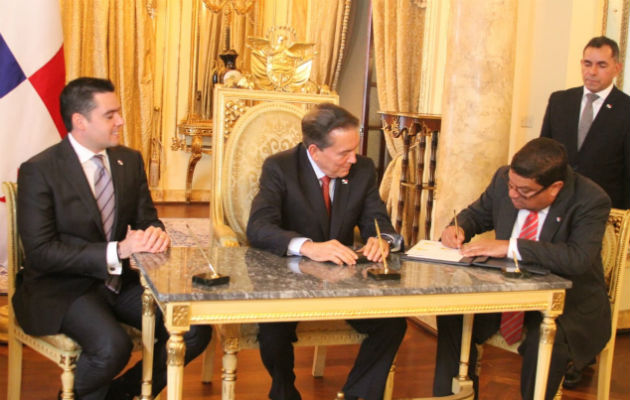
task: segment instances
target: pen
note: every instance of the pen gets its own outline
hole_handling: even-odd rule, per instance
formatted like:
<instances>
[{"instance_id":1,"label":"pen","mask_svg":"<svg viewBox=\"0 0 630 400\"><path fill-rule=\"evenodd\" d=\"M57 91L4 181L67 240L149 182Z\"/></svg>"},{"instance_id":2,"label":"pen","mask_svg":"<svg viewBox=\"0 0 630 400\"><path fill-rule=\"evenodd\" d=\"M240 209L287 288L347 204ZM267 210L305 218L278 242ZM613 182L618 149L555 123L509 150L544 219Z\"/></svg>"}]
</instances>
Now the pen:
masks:
<instances>
[{"instance_id":1,"label":"pen","mask_svg":"<svg viewBox=\"0 0 630 400\"><path fill-rule=\"evenodd\" d=\"M375 227L377 235L380 254L382 259L384 268L384 272L387 273L388 271L388 267L386 257L384 257L384 251L382 245L380 229L376 218L374 219L375 225Z\"/></svg>"},{"instance_id":2,"label":"pen","mask_svg":"<svg viewBox=\"0 0 630 400\"><path fill-rule=\"evenodd\" d=\"M513 251L512 254L515 265L516 271L515 269L515 273L519 273L521 272L519 267L517 258L516 253L516 251Z\"/></svg>"},{"instance_id":3,"label":"pen","mask_svg":"<svg viewBox=\"0 0 630 400\"><path fill-rule=\"evenodd\" d=\"M457 220L457 214L455 209L453 209L453 213L454 217L453 217L455 229L456 229L456 241L458 241L459 235L459 228ZM458 243L458 248L462 247L461 246L460 247Z\"/></svg>"}]
</instances>

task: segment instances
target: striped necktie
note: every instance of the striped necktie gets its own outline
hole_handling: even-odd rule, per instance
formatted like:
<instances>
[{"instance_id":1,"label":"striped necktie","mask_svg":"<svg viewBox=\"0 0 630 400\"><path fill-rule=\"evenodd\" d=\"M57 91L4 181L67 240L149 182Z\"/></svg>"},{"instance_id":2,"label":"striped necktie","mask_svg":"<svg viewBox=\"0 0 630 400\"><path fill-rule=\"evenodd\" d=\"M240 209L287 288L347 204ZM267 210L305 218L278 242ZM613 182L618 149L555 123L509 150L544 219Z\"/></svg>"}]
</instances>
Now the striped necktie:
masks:
<instances>
[{"instance_id":1,"label":"striped necktie","mask_svg":"<svg viewBox=\"0 0 630 400\"><path fill-rule=\"evenodd\" d=\"M517 311L515 312L506 312L502 313L500 328L500 332L507 343L511 345L521 339L522 335L524 316L524 311ZM538 229L538 213L535 211L531 211L526 218L519 235L519 239L532 240L536 240Z\"/></svg>"},{"instance_id":2,"label":"striped necktie","mask_svg":"<svg viewBox=\"0 0 630 400\"><path fill-rule=\"evenodd\" d=\"M110 174L105 167L102 154L97 154L92 159L97 167L94 177L94 193L99 210L101 214L101 218L107 242L112 239L112 230L114 219L115 202L113 185ZM120 292L121 282L121 275L109 275L105 283L108 289L116 293Z\"/></svg>"}]
</instances>

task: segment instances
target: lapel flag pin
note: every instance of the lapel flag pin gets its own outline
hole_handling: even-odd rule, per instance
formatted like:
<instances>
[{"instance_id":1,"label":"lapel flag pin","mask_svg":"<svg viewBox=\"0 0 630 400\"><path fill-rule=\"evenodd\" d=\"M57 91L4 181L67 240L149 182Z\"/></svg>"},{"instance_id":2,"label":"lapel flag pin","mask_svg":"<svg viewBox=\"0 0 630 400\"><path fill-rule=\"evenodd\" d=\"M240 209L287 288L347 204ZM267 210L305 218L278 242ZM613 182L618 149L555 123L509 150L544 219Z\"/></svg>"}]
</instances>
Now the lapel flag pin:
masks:
<instances>
[{"instance_id":1,"label":"lapel flag pin","mask_svg":"<svg viewBox=\"0 0 630 400\"><path fill-rule=\"evenodd\" d=\"M608 109L612 109L612 105L610 104L606 104L606 106Z\"/></svg>"},{"instance_id":2,"label":"lapel flag pin","mask_svg":"<svg viewBox=\"0 0 630 400\"><path fill-rule=\"evenodd\" d=\"M117 162L118 165L122 166L124 164L122 160L118 159Z\"/></svg>"},{"instance_id":3,"label":"lapel flag pin","mask_svg":"<svg viewBox=\"0 0 630 400\"><path fill-rule=\"evenodd\" d=\"M342 182L342 184L348 184L348 179L345 179L345 178L341 180Z\"/></svg>"},{"instance_id":4,"label":"lapel flag pin","mask_svg":"<svg viewBox=\"0 0 630 400\"><path fill-rule=\"evenodd\" d=\"M557 217L556 220L558 223L561 222L561 217Z\"/></svg>"}]
</instances>

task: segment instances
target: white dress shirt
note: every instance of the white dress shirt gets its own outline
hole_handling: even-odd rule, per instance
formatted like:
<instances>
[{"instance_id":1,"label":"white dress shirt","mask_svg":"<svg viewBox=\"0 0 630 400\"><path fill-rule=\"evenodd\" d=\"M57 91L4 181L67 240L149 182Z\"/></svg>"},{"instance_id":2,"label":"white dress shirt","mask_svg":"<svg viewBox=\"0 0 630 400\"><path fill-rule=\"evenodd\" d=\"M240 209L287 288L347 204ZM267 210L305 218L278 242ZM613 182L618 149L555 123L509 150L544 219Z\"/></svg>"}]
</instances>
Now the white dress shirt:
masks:
<instances>
[{"instance_id":1,"label":"white dress shirt","mask_svg":"<svg viewBox=\"0 0 630 400\"><path fill-rule=\"evenodd\" d=\"M613 89L614 84L611 85L605 89L595 93L594 94L598 95L598 100L593 101L592 105L593 111L593 119L595 119L599 111L603 105L605 100ZM583 89L583 93L580 110L580 118L577 120L579 121L581 117L588 99L586 95L592 92L585 87Z\"/></svg>"},{"instance_id":2,"label":"white dress shirt","mask_svg":"<svg viewBox=\"0 0 630 400\"><path fill-rule=\"evenodd\" d=\"M511 236L509 240L509 245L507 257L512 259L515 254L517 259L520 260L522 259L519 250L518 252L517 240L520 234L523 225L530 211L525 209L520 209L517 216L516 220L514 224ZM538 222L536 236L535 240L538 241L540 236L541 229L547 216L550 206L549 206L539 211L538 212Z\"/></svg>"}]
</instances>

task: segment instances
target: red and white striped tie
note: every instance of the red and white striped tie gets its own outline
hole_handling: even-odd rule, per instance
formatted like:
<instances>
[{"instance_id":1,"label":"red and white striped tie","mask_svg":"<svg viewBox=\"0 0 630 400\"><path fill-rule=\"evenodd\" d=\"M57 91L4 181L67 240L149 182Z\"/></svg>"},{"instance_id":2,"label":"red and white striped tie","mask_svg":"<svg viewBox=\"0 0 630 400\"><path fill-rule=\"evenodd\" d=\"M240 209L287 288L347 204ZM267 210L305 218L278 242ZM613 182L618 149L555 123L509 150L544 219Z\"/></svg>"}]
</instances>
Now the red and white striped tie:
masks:
<instances>
[{"instance_id":1,"label":"red and white striped tie","mask_svg":"<svg viewBox=\"0 0 630 400\"><path fill-rule=\"evenodd\" d=\"M524 315L524 311L518 311L514 312L504 312L501 317L500 332L507 343L511 345L521 339L523 327ZM526 218L519 235L519 239L532 240L536 240L538 229L538 213L534 211L531 211Z\"/></svg>"}]
</instances>

